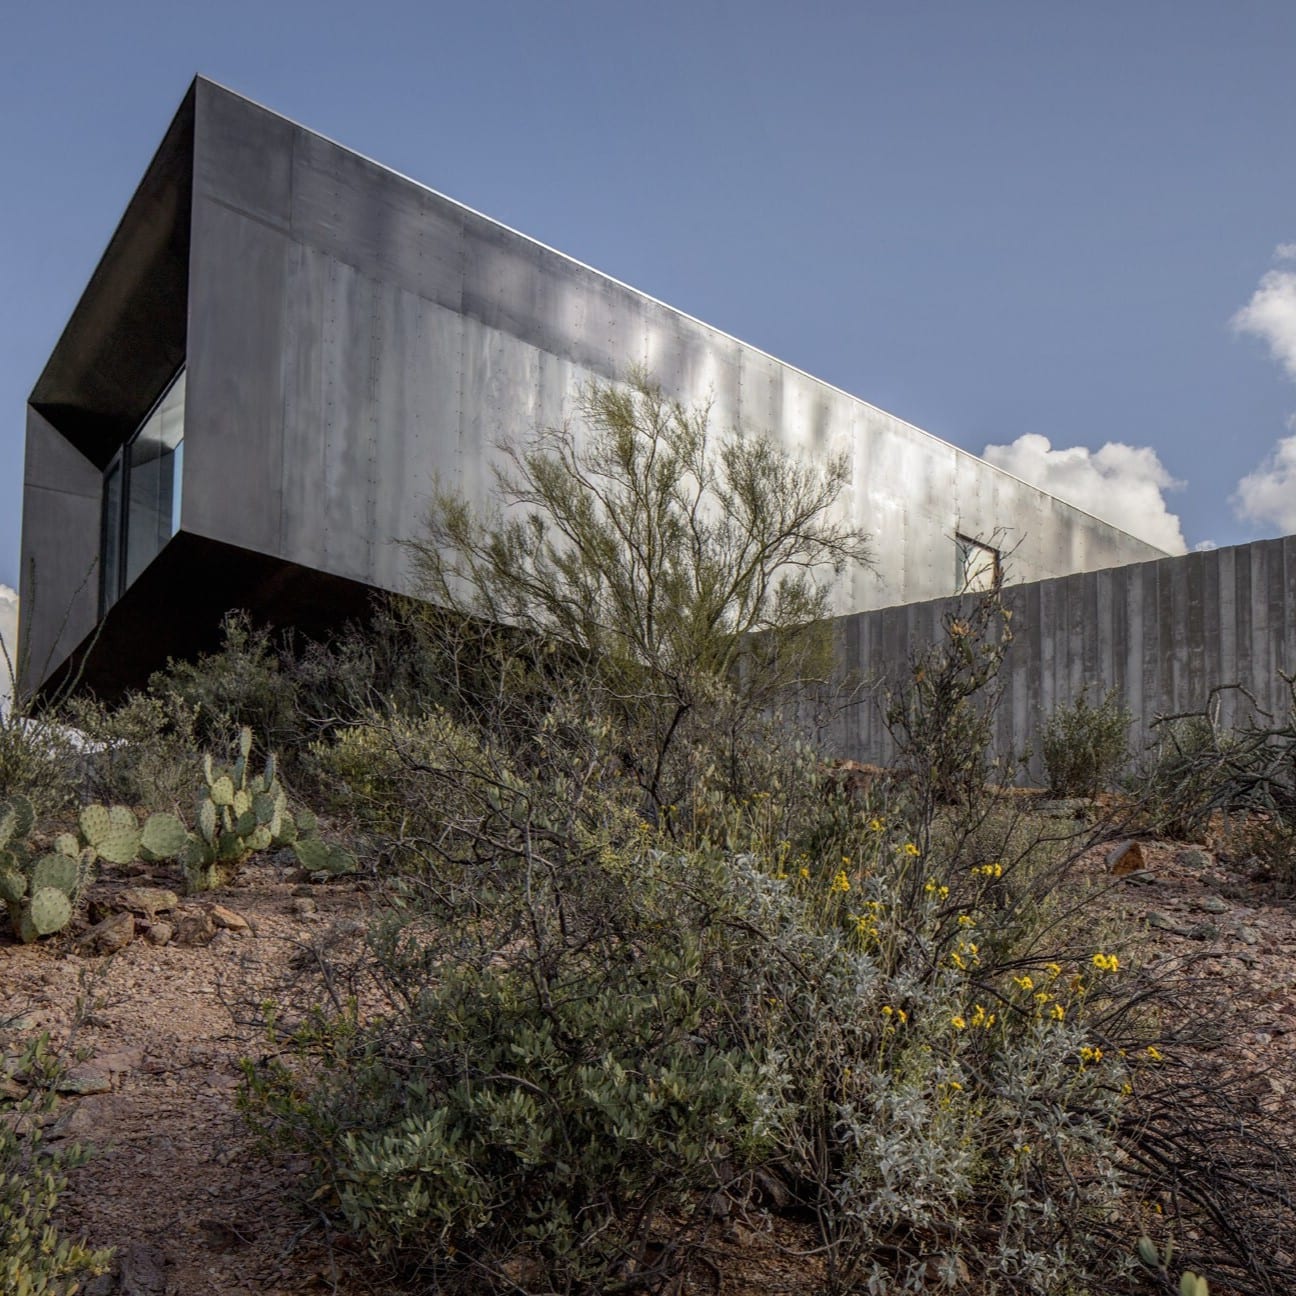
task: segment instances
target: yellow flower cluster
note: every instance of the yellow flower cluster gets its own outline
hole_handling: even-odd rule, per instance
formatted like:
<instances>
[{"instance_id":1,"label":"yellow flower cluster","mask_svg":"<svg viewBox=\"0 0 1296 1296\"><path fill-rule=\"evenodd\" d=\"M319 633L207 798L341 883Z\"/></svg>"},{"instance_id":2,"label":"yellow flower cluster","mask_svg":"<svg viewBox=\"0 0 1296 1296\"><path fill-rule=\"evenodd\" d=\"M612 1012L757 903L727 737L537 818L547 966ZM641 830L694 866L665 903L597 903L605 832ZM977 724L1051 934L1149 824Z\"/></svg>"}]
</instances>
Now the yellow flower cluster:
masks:
<instances>
[{"instance_id":1,"label":"yellow flower cluster","mask_svg":"<svg viewBox=\"0 0 1296 1296\"><path fill-rule=\"evenodd\" d=\"M1092 960L1094 966L1101 971L1115 973L1119 968L1119 960L1116 954L1104 954L1099 952L1094 954Z\"/></svg>"},{"instance_id":2,"label":"yellow flower cluster","mask_svg":"<svg viewBox=\"0 0 1296 1296\"><path fill-rule=\"evenodd\" d=\"M976 943L960 941L957 949L951 952L949 957L951 965L962 972L979 963L979 947Z\"/></svg>"},{"instance_id":3,"label":"yellow flower cluster","mask_svg":"<svg viewBox=\"0 0 1296 1296\"><path fill-rule=\"evenodd\" d=\"M881 1010L883 1017L887 1019L889 1025L892 1020L897 1021L901 1024L907 1024L908 1020L908 1014L904 1009L894 1008L890 1005L884 1005Z\"/></svg>"},{"instance_id":4,"label":"yellow flower cluster","mask_svg":"<svg viewBox=\"0 0 1296 1296\"><path fill-rule=\"evenodd\" d=\"M908 842L902 847L904 854L911 857L918 857L921 853L918 847L912 842Z\"/></svg>"},{"instance_id":5,"label":"yellow flower cluster","mask_svg":"<svg viewBox=\"0 0 1296 1296\"><path fill-rule=\"evenodd\" d=\"M1024 991L1031 991L1034 987L1034 983L1033 979L1030 975L1024 974L1012 978L1013 983L1020 989Z\"/></svg>"},{"instance_id":6,"label":"yellow flower cluster","mask_svg":"<svg viewBox=\"0 0 1296 1296\"><path fill-rule=\"evenodd\" d=\"M980 876L988 878L1000 878L1003 874L1003 867L1001 862L994 862L972 867L970 871L972 876Z\"/></svg>"},{"instance_id":7,"label":"yellow flower cluster","mask_svg":"<svg viewBox=\"0 0 1296 1296\"><path fill-rule=\"evenodd\" d=\"M848 892L852 887L845 871L840 868L833 877L830 887L831 892L836 893L843 893Z\"/></svg>"},{"instance_id":8,"label":"yellow flower cluster","mask_svg":"<svg viewBox=\"0 0 1296 1296\"><path fill-rule=\"evenodd\" d=\"M995 1013L989 1012L980 1004L976 1004L970 1018L960 1015L956 1015L951 1018L951 1025L960 1032L969 1028L990 1030L995 1025L997 1018Z\"/></svg>"},{"instance_id":9,"label":"yellow flower cluster","mask_svg":"<svg viewBox=\"0 0 1296 1296\"><path fill-rule=\"evenodd\" d=\"M1103 1051L1100 1047L1087 1045L1080 1048L1080 1058L1082 1064L1097 1063L1101 1061L1103 1056Z\"/></svg>"},{"instance_id":10,"label":"yellow flower cluster","mask_svg":"<svg viewBox=\"0 0 1296 1296\"><path fill-rule=\"evenodd\" d=\"M868 828L874 832L882 832L885 827L884 821L878 817L873 817L869 822Z\"/></svg>"},{"instance_id":11,"label":"yellow flower cluster","mask_svg":"<svg viewBox=\"0 0 1296 1296\"><path fill-rule=\"evenodd\" d=\"M948 898L950 888L946 885L939 884L935 879L929 879L925 885L924 889L926 894L934 896L941 900Z\"/></svg>"},{"instance_id":12,"label":"yellow flower cluster","mask_svg":"<svg viewBox=\"0 0 1296 1296\"><path fill-rule=\"evenodd\" d=\"M1148 1045L1145 1051L1146 1056L1148 1060L1154 1063L1159 1063L1164 1060L1164 1056L1159 1049L1152 1045Z\"/></svg>"}]
</instances>

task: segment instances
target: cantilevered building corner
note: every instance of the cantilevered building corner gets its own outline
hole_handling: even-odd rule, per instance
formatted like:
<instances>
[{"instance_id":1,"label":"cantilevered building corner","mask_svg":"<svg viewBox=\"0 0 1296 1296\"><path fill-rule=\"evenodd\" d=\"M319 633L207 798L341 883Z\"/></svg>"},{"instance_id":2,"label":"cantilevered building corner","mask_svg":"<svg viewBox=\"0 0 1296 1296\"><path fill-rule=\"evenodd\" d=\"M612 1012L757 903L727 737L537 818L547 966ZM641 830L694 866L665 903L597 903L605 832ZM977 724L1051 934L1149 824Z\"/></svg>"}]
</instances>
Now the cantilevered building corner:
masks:
<instances>
[{"instance_id":1,"label":"cantilevered building corner","mask_svg":"<svg viewBox=\"0 0 1296 1296\"><path fill-rule=\"evenodd\" d=\"M408 591L410 574L400 540L416 535L435 479L487 502L496 443L567 419L584 381L620 379L637 364L683 401L711 399L715 423L770 437L797 455L846 454L853 472L842 512L875 536L876 571L856 571L839 589L837 612L854 612L948 595L965 582L999 578L998 550L1013 548L1007 580L1034 580L1161 557L1160 551L859 400L201 78L190 89L29 399L24 497L22 603L32 649L25 687L42 688L77 664L89 684L107 692L140 682L167 658L214 644L222 611L238 605L269 621L318 632L365 608L372 590Z\"/></svg>"}]
</instances>

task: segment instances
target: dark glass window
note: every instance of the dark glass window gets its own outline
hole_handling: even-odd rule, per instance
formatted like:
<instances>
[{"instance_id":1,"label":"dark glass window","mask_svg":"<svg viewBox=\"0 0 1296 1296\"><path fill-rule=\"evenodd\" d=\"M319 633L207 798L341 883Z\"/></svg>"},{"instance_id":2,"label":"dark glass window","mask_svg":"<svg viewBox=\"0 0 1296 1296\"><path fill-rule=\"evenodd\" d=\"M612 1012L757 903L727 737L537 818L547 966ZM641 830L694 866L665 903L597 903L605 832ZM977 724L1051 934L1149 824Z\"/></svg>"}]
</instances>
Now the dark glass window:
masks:
<instances>
[{"instance_id":1,"label":"dark glass window","mask_svg":"<svg viewBox=\"0 0 1296 1296\"><path fill-rule=\"evenodd\" d=\"M104 478L101 607L105 612L161 550L179 528L183 454L185 375L183 369L160 397L144 421L110 463Z\"/></svg>"}]
</instances>

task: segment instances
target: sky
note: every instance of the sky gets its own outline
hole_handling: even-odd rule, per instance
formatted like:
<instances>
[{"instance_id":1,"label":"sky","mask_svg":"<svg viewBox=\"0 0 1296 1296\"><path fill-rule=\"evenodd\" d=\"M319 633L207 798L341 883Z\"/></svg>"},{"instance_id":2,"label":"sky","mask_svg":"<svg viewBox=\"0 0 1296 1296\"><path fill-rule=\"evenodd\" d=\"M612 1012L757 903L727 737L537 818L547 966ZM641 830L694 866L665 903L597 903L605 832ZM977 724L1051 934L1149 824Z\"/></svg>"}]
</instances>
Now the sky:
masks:
<instances>
[{"instance_id":1,"label":"sky","mask_svg":"<svg viewBox=\"0 0 1296 1296\"><path fill-rule=\"evenodd\" d=\"M944 0L579 2L226 0L217 5L0 0L0 627L18 581L25 401L194 73L200 73L1174 551L1296 532L1296 7L1288 0Z\"/></svg>"}]
</instances>

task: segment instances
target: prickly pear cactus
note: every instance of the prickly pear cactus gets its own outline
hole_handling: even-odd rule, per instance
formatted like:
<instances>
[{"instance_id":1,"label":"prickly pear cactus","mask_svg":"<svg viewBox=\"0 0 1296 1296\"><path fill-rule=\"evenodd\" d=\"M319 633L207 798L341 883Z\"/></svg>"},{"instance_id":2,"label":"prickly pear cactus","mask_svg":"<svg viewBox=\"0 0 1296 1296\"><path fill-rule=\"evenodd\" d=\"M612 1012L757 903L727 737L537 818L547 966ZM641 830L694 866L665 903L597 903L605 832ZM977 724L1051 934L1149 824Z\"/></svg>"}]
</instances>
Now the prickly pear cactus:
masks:
<instances>
[{"instance_id":1,"label":"prickly pear cactus","mask_svg":"<svg viewBox=\"0 0 1296 1296\"><path fill-rule=\"evenodd\" d=\"M306 845L307 855L316 863L304 866L314 873L328 874L354 871L355 859L339 847L330 847L318 839L315 817L304 808L294 815L278 777L276 756L269 754L259 774L252 767L253 736L250 729L243 728L237 740L237 759L229 766L219 765L208 754L202 763L203 785L198 792L194 833L190 833L181 859L189 891L213 889L230 881L249 855L270 848L314 842L315 846Z\"/></svg>"},{"instance_id":2,"label":"prickly pear cactus","mask_svg":"<svg viewBox=\"0 0 1296 1296\"><path fill-rule=\"evenodd\" d=\"M154 813L145 823L141 832L141 856L147 860L177 859L185 850L188 836L185 826L176 815L165 813Z\"/></svg>"},{"instance_id":3,"label":"prickly pear cactus","mask_svg":"<svg viewBox=\"0 0 1296 1296\"><path fill-rule=\"evenodd\" d=\"M62 929L70 920L85 879L77 838L71 837L72 855L57 849L34 860L25 839L35 823L31 804L24 798L15 798L0 805L0 899L5 903L13 929L22 941L29 942Z\"/></svg>"}]
</instances>

